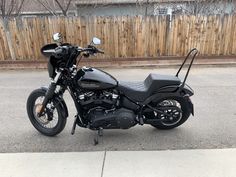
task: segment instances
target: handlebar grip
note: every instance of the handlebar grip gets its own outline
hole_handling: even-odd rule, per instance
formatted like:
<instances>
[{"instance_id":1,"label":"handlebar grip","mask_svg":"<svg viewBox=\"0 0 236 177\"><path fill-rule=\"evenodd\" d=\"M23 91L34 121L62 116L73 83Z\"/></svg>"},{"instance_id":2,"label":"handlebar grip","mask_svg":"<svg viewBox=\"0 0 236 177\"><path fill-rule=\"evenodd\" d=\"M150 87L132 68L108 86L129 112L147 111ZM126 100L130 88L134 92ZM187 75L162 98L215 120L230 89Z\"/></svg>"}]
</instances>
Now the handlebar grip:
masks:
<instances>
[{"instance_id":1,"label":"handlebar grip","mask_svg":"<svg viewBox=\"0 0 236 177\"><path fill-rule=\"evenodd\" d=\"M94 47L92 48L86 48L82 50L85 52L98 53L104 54L104 51L101 50Z\"/></svg>"},{"instance_id":2,"label":"handlebar grip","mask_svg":"<svg viewBox=\"0 0 236 177\"><path fill-rule=\"evenodd\" d=\"M104 51L103 51L99 49L97 49L97 52L103 54L104 54Z\"/></svg>"}]
</instances>

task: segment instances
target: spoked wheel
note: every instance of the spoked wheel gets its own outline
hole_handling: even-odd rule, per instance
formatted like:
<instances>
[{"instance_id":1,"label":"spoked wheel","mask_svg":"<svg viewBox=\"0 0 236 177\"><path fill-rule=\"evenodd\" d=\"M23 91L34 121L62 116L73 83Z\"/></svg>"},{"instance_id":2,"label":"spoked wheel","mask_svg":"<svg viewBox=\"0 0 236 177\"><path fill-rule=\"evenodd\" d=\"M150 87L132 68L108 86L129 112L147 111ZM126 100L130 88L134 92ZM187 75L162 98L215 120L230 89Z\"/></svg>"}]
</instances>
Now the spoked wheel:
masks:
<instances>
[{"instance_id":1,"label":"spoked wheel","mask_svg":"<svg viewBox=\"0 0 236 177\"><path fill-rule=\"evenodd\" d=\"M188 118L190 116L190 112L189 110L187 101L185 99L173 98L169 98L171 99L166 99L159 102L160 103L155 103L155 108L159 110L163 111L163 113L159 113L155 112L152 113L152 118L157 119L160 121L150 124L153 126L159 129L172 129L179 126L185 122Z\"/></svg>"},{"instance_id":2,"label":"spoked wheel","mask_svg":"<svg viewBox=\"0 0 236 177\"><path fill-rule=\"evenodd\" d=\"M39 89L34 91L33 91L30 95L27 102L27 112L30 120L33 126L41 133L47 136L52 136L56 135L61 132L64 128L66 123L66 119L63 115L60 110L60 107L53 101L49 102L44 110L42 114L39 118L38 114L40 111L42 107L42 103L44 99L45 93L46 92L40 89Z\"/></svg>"}]
</instances>

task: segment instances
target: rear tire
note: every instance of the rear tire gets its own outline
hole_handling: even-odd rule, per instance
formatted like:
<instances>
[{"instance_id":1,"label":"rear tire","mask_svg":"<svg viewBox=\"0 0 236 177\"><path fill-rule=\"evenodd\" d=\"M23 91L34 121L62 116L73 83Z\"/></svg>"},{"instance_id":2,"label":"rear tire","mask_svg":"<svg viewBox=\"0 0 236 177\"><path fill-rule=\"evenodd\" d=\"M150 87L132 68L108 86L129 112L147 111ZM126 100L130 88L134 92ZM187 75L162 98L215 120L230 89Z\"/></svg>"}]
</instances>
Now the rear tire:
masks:
<instances>
[{"instance_id":1,"label":"rear tire","mask_svg":"<svg viewBox=\"0 0 236 177\"><path fill-rule=\"evenodd\" d=\"M55 107L53 111L54 112L50 112L51 109L47 108L45 110L45 115L40 117L37 116L36 108L40 105L40 103L36 104L37 99L38 99L45 96L46 91L42 89L36 89L38 90L34 90L29 96L27 102L27 110L28 116L33 126L41 133L47 136L54 136L60 133L65 127L67 119L65 117L64 118L60 107L53 99L52 101L52 105L56 106ZM54 120L54 114L56 110L57 112L57 120L56 124L52 127L45 127Z\"/></svg>"},{"instance_id":2,"label":"rear tire","mask_svg":"<svg viewBox=\"0 0 236 177\"><path fill-rule=\"evenodd\" d=\"M159 104L165 100L173 100L177 102L178 102L179 106L179 110L180 109L182 110L181 117L179 117L179 119L173 124L169 124L169 125L164 123L164 122L161 121L157 123L151 123L152 126L158 129L163 130L167 130L175 128L183 124L189 117L191 113L190 109L189 108L189 103L183 98L176 97L172 98L166 98L162 100L157 103L154 104L158 105Z\"/></svg>"}]
</instances>

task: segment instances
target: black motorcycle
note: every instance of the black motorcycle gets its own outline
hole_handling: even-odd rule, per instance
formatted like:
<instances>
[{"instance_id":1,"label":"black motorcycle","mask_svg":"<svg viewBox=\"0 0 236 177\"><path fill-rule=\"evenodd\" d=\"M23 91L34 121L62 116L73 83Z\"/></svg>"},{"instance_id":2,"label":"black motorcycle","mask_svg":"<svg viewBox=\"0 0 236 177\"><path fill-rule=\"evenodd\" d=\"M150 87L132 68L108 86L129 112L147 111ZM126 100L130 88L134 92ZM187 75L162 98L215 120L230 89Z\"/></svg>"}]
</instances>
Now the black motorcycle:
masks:
<instances>
[{"instance_id":1,"label":"black motorcycle","mask_svg":"<svg viewBox=\"0 0 236 177\"><path fill-rule=\"evenodd\" d=\"M192 89L185 83L194 59L198 52L197 49L192 49L187 56L175 76L151 74L143 81L135 82L118 81L113 77L107 73L99 69L91 67L84 67L77 69L78 64L82 57L87 57L99 53L105 53L94 46L101 43L100 39L94 37L91 44L84 48L72 45L68 43L61 43L61 38L59 32L53 36L57 43L44 46L41 50L42 54L49 58L48 63L48 71L51 82L49 87L42 87L33 91L29 96L27 102L27 110L28 116L32 124L38 131L47 136L53 136L59 134L65 127L68 115L68 110L63 97L64 92L68 90L74 102L77 111L71 133L74 134L76 125L98 131L98 134L94 140L95 145L98 143L98 137L102 135L103 129L128 129L138 124L140 125L149 124L159 129L172 129L179 126L185 122L191 114L194 114L193 105L190 98L194 93ZM192 56L185 78L182 82L178 77L181 70L190 56ZM78 55L81 58L77 61Z\"/></svg>"}]
</instances>

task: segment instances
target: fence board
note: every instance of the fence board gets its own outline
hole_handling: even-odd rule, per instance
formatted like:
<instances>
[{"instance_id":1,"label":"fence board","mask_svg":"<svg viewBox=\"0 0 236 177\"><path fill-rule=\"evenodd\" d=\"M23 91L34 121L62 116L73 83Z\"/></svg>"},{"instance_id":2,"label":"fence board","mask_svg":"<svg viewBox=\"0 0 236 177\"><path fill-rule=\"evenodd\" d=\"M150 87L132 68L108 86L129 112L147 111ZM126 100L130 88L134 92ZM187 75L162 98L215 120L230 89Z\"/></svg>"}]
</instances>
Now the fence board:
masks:
<instances>
[{"instance_id":1,"label":"fence board","mask_svg":"<svg viewBox=\"0 0 236 177\"><path fill-rule=\"evenodd\" d=\"M236 55L236 45L234 41L236 41L236 15L215 15L213 16L172 16L171 20L168 16L139 16L131 17L127 16L117 17L99 17L95 16L79 17L44 17L15 19L11 19L8 23L8 28L4 25L2 20L0 20L0 60L10 60L10 53L6 36L6 30L10 32L12 40L14 53L18 60L37 60L41 58L40 48L47 43L52 43L52 34L56 32L62 32L64 41L84 47L89 44L93 36L95 36L102 39L102 43L99 47L105 50L105 56L99 55L98 57L114 58L121 57L156 57L165 55L172 56L184 56L190 48L197 47L200 51L202 55Z\"/></svg>"}]
</instances>

